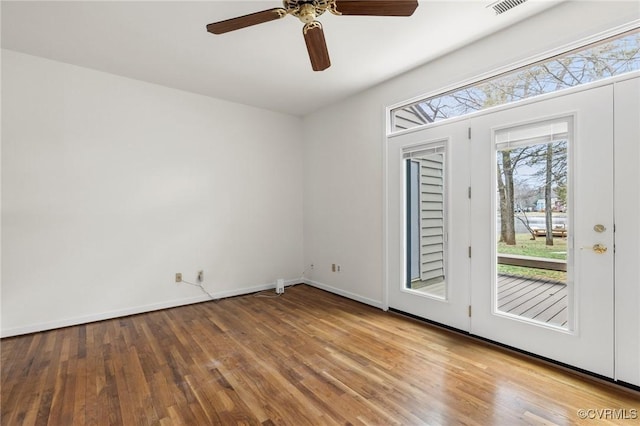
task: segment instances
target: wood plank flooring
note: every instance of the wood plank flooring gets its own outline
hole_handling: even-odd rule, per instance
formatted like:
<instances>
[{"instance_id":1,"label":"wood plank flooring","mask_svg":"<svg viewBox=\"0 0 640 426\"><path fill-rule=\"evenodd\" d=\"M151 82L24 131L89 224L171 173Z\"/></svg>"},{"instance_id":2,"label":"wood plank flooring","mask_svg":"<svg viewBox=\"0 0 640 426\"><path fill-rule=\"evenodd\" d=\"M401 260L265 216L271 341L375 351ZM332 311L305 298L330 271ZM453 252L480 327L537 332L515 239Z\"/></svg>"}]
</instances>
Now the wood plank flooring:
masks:
<instances>
[{"instance_id":1,"label":"wood plank flooring","mask_svg":"<svg viewBox=\"0 0 640 426\"><path fill-rule=\"evenodd\" d=\"M353 425L510 425L526 424L589 425L638 424L632 420L580 420L577 410L626 410L640 409L640 394L572 373L437 327L376 309L305 285L291 287L279 298L261 298L248 295L1 340L1 425Z\"/></svg>"}]
</instances>

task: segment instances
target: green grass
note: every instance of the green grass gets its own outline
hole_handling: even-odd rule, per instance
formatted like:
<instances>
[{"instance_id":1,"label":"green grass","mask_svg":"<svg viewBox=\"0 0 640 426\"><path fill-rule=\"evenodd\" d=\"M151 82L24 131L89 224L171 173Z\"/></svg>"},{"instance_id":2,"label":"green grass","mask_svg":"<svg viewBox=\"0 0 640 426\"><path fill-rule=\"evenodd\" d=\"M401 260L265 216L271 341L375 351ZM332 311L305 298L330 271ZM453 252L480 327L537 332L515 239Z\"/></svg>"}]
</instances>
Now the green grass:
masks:
<instances>
[{"instance_id":1,"label":"green grass","mask_svg":"<svg viewBox=\"0 0 640 426\"><path fill-rule=\"evenodd\" d=\"M507 245L504 243L498 243L497 248L497 253L523 255L527 256L566 260L567 240L562 238L554 238L554 246L545 246L545 237L539 237L535 240L531 240L531 234L516 234L516 245Z\"/></svg>"},{"instance_id":2,"label":"green grass","mask_svg":"<svg viewBox=\"0 0 640 426\"><path fill-rule=\"evenodd\" d=\"M535 240L531 240L531 234L516 234L516 245L508 245L501 243L497 243L497 252L503 254L511 254L545 258L566 260L567 243L565 238L554 238L554 246L546 246L545 241L545 237L540 237ZM498 265L497 270L499 274L506 274L538 279L548 279L566 282L566 272L558 271L553 271L531 268L506 265Z\"/></svg>"},{"instance_id":3,"label":"green grass","mask_svg":"<svg viewBox=\"0 0 640 426\"><path fill-rule=\"evenodd\" d=\"M510 275L527 278L534 279L552 280L566 283L566 272L560 271L554 271L538 269L507 265L497 265L497 273L501 275Z\"/></svg>"}]
</instances>

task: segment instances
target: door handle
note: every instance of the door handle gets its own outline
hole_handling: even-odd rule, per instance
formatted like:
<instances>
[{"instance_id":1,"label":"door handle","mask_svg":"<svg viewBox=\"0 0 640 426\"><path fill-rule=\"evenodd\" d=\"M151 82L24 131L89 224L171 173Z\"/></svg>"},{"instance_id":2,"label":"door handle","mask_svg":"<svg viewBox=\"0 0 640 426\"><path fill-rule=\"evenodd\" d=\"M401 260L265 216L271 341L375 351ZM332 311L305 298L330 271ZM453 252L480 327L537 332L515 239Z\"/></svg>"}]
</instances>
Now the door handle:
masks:
<instances>
[{"instance_id":1,"label":"door handle","mask_svg":"<svg viewBox=\"0 0 640 426\"><path fill-rule=\"evenodd\" d=\"M608 249L605 245L598 243L597 243L590 247L583 247L579 248L582 250L587 249L593 250L595 253L600 254L604 254Z\"/></svg>"}]
</instances>

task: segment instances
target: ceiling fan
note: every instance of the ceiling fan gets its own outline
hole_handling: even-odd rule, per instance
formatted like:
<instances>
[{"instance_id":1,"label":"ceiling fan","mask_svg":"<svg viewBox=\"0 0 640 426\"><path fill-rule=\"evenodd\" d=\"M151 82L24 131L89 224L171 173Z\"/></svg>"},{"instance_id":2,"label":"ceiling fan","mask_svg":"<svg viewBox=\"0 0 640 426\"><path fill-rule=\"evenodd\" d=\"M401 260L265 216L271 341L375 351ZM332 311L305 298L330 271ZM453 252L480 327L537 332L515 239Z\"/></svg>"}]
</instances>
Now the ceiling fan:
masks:
<instances>
[{"instance_id":1,"label":"ceiling fan","mask_svg":"<svg viewBox=\"0 0 640 426\"><path fill-rule=\"evenodd\" d=\"M283 8L274 8L222 21L212 23L207 25L207 31L214 34L221 34L247 27L283 18L288 15L294 16L304 22L303 33L313 70L320 71L327 69L331 65L322 25L315 19L328 10L335 15L386 16L411 16L419 4L417 0L283 0Z\"/></svg>"}]
</instances>

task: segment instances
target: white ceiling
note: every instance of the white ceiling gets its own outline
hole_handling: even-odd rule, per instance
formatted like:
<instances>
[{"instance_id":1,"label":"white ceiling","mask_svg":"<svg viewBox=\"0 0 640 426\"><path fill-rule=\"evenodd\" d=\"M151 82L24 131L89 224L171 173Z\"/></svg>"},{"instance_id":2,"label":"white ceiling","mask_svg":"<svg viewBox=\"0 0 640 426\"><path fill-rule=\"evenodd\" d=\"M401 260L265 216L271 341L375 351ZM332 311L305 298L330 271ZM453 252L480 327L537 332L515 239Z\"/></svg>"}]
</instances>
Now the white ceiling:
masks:
<instances>
[{"instance_id":1,"label":"white ceiling","mask_svg":"<svg viewBox=\"0 0 640 426\"><path fill-rule=\"evenodd\" d=\"M415 14L409 18L337 16L326 13L319 18L323 25L332 63L328 70L316 73L311 70L302 33L302 24L290 15L283 19L221 35L208 34L204 28L208 23L283 5L279 0L255 1L2 1L2 47L13 50L222 99L301 116L356 93L551 7L562 1L531 0L501 15L496 15L489 6L494 0L422 0Z\"/></svg>"}]
</instances>

